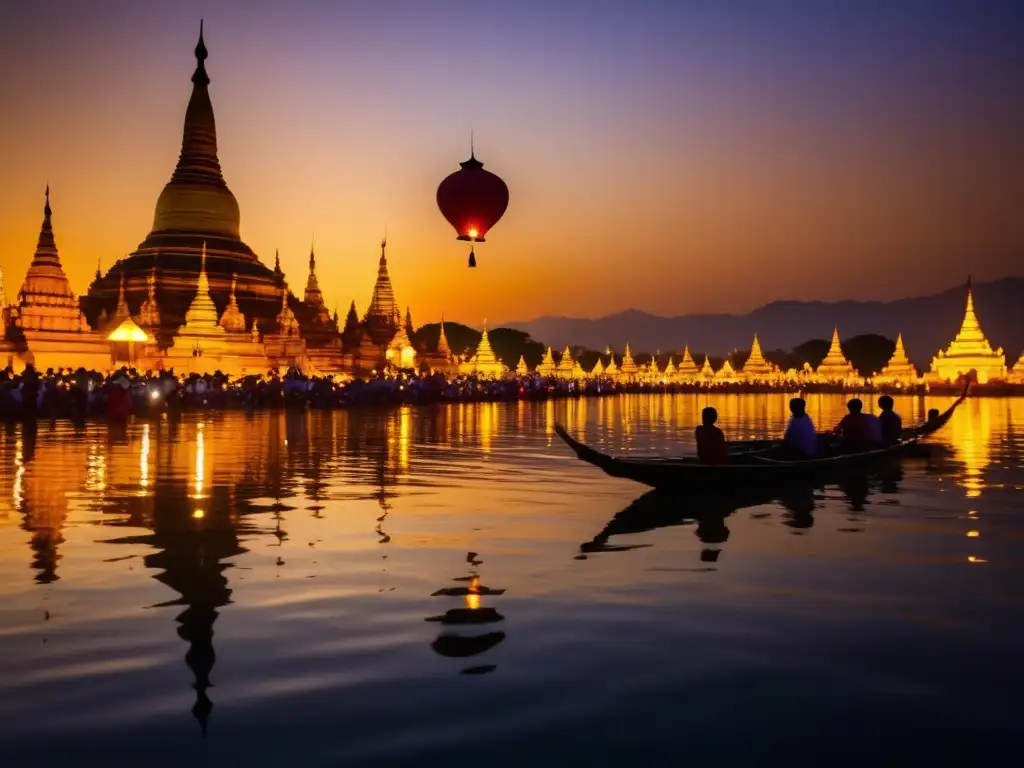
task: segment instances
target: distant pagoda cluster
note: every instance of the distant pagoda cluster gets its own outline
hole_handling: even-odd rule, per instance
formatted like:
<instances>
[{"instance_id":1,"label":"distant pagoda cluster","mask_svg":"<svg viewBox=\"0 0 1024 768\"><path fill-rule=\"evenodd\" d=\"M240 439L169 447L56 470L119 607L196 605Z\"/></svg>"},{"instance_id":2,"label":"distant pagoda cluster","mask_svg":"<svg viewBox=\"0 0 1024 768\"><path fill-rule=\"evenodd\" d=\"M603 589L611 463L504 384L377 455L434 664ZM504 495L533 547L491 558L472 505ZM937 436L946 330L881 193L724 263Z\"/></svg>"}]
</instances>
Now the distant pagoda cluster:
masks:
<instances>
[{"instance_id":1,"label":"distant pagoda cluster","mask_svg":"<svg viewBox=\"0 0 1024 768\"><path fill-rule=\"evenodd\" d=\"M36 252L17 298L8 304L0 282L3 329L0 352L12 367L109 369L129 362L140 368L206 373L217 371L234 375L265 373L268 369L294 367L310 373L363 375L392 368L414 368L432 363L442 369L456 365L450 356L415 351L410 340L413 330L409 308L402 319L387 270L386 243L382 243L377 280L367 312L360 319L353 302L343 327L327 306L316 273L316 256L311 248L305 291L301 299L291 292L277 256L272 270L241 240L239 205L223 178L217 148L217 134L205 62L208 56L201 29L178 162L156 203L152 229L135 251L103 273L99 268L85 296L75 296L62 266L53 233L49 186Z\"/></svg>"}]
</instances>

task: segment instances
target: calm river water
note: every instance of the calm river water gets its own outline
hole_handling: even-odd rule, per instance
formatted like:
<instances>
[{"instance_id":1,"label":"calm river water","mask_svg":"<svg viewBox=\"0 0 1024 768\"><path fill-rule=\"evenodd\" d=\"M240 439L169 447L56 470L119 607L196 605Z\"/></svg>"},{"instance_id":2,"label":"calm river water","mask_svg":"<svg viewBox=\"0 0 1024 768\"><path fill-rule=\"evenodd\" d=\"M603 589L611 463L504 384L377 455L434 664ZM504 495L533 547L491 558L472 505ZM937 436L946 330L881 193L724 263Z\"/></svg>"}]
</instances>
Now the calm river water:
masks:
<instances>
[{"instance_id":1,"label":"calm river water","mask_svg":"<svg viewBox=\"0 0 1024 768\"><path fill-rule=\"evenodd\" d=\"M935 440L949 451L903 462L902 472L837 487L802 489L789 498L663 499L576 461L552 433L557 421L610 452L692 452L692 430L705 403L716 405L729 438L780 435L785 423L787 396L675 395L331 413L216 414L121 428L40 423L36 432L0 426L0 764L7 765L423 765L446 759L463 765L742 764L849 764L874 756L884 764L1013 763L1022 757L1024 665L1024 400L970 399ZM810 414L821 427L835 423L844 411L842 396L810 397ZM910 423L950 398L904 398L896 406Z\"/></svg>"}]
</instances>

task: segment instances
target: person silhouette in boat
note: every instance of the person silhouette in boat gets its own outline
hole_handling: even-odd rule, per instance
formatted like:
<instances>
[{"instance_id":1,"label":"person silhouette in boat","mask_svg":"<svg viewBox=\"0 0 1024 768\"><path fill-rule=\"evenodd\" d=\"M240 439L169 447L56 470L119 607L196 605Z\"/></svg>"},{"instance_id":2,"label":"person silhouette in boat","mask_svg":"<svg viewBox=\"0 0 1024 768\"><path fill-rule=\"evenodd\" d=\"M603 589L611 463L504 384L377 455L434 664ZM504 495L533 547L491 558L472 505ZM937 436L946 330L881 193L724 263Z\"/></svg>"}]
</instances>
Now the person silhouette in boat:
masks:
<instances>
[{"instance_id":1,"label":"person silhouette in boat","mask_svg":"<svg viewBox=\"0 0 1024 768\"><path fill-rule=\"evenodd\" d=\"M863 414L863 403L858 397L848 401L848 412L842 419L834 430L835 434L840 435L844 451L855 452L871 450L879 447L882 443L881 428L877 418L872 414Z\"/></svg>"},{"instance_id":2,"label":"person silhouette in boat","mask_svg":"<svg viewBox=\"0 0 1024 768\"><path fill-rule=\"evenodd\" d=\"M877 417L880 427L882 442L886 445L893 445L900 441L903 426L901 417L894 410L894 402L892 397L888 395L883 395L878 400L878 405L881 411L880 415Z\"/></svg>"},{"instance_id":3,"label":"person silhouette in boat","mask_svg":"<svg viewBox=\"0 0 1024 768\"><path fill-rule=\"evenodd\" d=\"M728 460L728 450L723 431L715 425L718 417L717 410L712 407L705 407L702 412L702 425L696 428L695 435L698 457L702 463L715 465L726 464Z\"/></svg>"},{"instance_id":4,"label":"person silhouette in boat","mask_svg":"<svg viewBox=\"0 0 1024 768\"><path fill-rule=\"evenodd\" d=\"M789 406L792 415L785 432L783 442L786 453L796 458L807 458L815 456L818 451L818 436L812 420L806 412L806 401L802 398L798 397L790 400Z\"/></svg>"}]
</instances>

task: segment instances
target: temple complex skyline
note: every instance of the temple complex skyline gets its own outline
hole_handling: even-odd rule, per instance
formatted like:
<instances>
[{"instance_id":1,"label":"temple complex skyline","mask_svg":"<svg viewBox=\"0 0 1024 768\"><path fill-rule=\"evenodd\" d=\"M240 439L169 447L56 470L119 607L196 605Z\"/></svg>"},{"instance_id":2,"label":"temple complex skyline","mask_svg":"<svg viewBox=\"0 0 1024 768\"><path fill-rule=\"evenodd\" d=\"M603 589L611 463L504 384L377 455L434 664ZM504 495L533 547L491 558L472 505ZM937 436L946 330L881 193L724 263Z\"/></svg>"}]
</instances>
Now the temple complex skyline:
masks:
<instances>
[{"instance_id":1,"label":"temple complex skyline","mask_svg":"<svg viewBox=\"0 0 1024 768\"><path fill-rule=\"evenodd\" d=\"M241 208L240 237L268 265L275 250L294 284L306 270L310 241L315 237L320 290L329 309L368 302L375 274L374 245L388 226L392 266L402 272L402 298L425 320L446 316L476 325L553 314L595 317L631 307L665 315L719 310L742 312L775 299L895 298L923 294L961 282L968 269L981 282L1018 271L1024 228L1015 210L1014 180L1022 174L1020 58L1013 55L1014 8L972 12L970 4L944 4L942 12L922 13L910 3L861 12L834 4L793 14L725 13L711 4L651 4L640 10L607 3L549 8L531 2L500 10L467 6L426 9L402 2L358 12L300 3L288 8L135 7L124 2L88 7L58 1L42 8L4 8L0 140L14 164L0 181L0 258L10 295L32 259L41 191L49 181L60 224L63 264L75 293L85 293L99 260L104 274L154 229L153 203L173 166L187 94L183 80L200 15L206 17L211 98L216 103L223 175ZM512 205L488 241L480 270L465 271L465 254L433 206L433 188L466 154L472 129L479 155L510 184ZM626 263L645 266L621 279Z\"/></svg>"}]
</instances>

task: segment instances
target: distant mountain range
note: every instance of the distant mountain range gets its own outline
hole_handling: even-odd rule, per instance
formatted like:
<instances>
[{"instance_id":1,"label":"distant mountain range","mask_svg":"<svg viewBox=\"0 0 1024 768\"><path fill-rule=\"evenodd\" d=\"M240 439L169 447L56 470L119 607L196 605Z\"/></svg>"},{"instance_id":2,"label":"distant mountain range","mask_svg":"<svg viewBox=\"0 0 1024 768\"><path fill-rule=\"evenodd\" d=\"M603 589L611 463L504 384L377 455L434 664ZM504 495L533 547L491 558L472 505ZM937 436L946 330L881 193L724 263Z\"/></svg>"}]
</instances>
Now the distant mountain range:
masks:
<instances>
[{"instance_id":1,"label":"distant mountain range","mask_svg":"<svg viewBox=\"0 0 1024 768\"><path fill-rule=\"evenodd\" d=\"M919 368L926 367L937 350L946 347L958 331L964 315L967 287L960 285L938 294L885 302L840 301L836 302L775 301L744 315L712 314L660 317L633 309L597 319L585 319L548 316L529 321L505 323L501 325L525 331L533 338L557 349L568 344L603 350L608 345L621 350L628 341L634 351L681 350L686 343L694 353L726 354L733 349L749 349L755 330L765 350L790 349L812 338L830 338L835 325L843 338L874 332L893 339L902 331L908 355ZM994 347L1004 346L1010 366L1014 364L1024 348L1024 277L1009 277L994 281L974 284L975 309L983 330Z\"/></svg>"}]
</instances>

